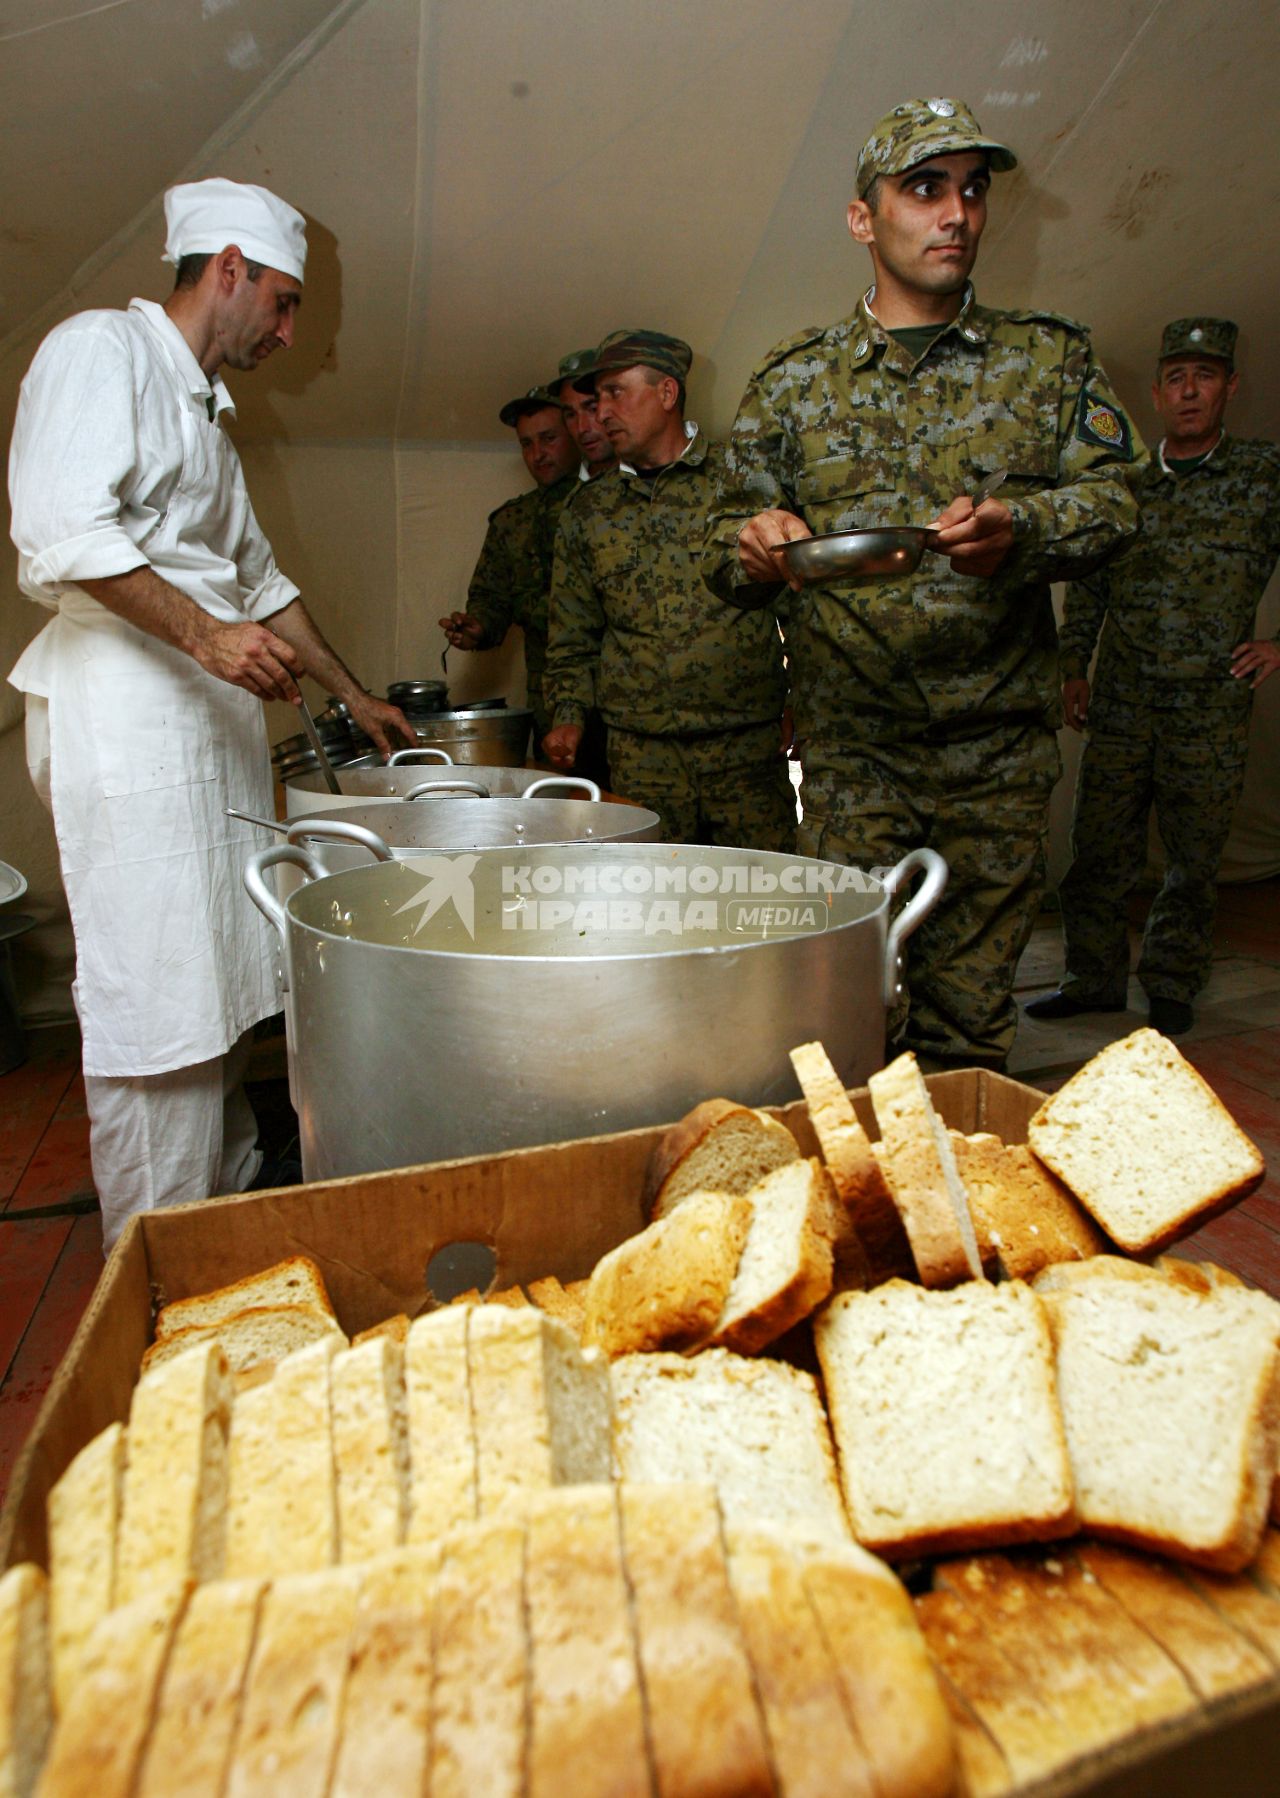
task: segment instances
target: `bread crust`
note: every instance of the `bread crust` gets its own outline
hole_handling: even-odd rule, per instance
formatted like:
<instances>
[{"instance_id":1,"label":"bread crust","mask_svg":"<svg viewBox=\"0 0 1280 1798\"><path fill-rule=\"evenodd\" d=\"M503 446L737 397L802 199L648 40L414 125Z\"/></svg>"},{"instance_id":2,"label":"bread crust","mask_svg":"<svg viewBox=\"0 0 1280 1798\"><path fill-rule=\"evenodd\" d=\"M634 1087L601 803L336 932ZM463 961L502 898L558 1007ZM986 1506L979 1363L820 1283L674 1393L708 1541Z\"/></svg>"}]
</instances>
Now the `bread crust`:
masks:
<instances>
[{"instance_id":1,"label":"bread crust","mask_svg":"<svg viewBox=\"0 0 1280 1798\"><path fill-rule=\"evenodd\" d=\"M938 1120L914 1056L909 1051L870 1078L868 1084L880 1132L880 1165L902 1220L922 1284L945 1289L969 1278L980 1280L983 1276L966 1194L954 1164L949 1138Z\"/></svg>"},{"instance_id":2,"label":"bread crust","mask_svg":"<svg viewBox=\"0 0 1280 1798\"><path fill-rule=\"evenodd\" d=\"M295 1256L223 1287L175 1301L163 1307L156 1317L155 1336L157 1343L186 1328L212 1325L239 1311L289 1303L311 1306L324 1312L337 1323L320 1268L310 1257ZM273 1293L282 1288L290 1297L256 1296Z\"/></svg>"},{"instance_id":3,"label":"bread crust","mask_svg":"<svg viewBox=\"0 0 1280 1798\"><path fill-rule=\"evenodd\" d=\"M603 1257L590 1276L582 1340L612 1356L639 1351L688 1348L701 1343L714 1330L728 1296L750 1226L754 1207L749 1197L709 1191L688 1196L670 1215L659 1219Z\"/></svg>"},{"instance_id":4,"label":"bread crust","mask_svg":"<svg viewBox=\"0 0 1280 1798\"><path fill-rule=\"evenodd\" d=\"M691 1152L701 1144L708 1134L728 1117L748 1114L749 1108L724 1098L713 1098L701 1102L668 1129L655 1144L650 1154L642 1186L642 1203L645 1216L654 1218L661 1190Z\"/></svg>"},{"instance_id":5,"label":"bread crust","mask_svg":"<svg viewBox=\"0 0 1280 1798\"><path fill-rule=\"evenodd\" d=\"M794 1247L795 1257L791 1272L774 1286L770 1294L747 1312L717 1325L707 1339L708 1343L742 1354L756 1354L814 1311L830 1294L833 1282L833 1250L829 1232L830 1210L835 1203L833 1186L827 1169L815 1158L809 1158L809 1200ZM767 1227L767 1180L752 1190L753 1230Z\"/></svg>"},{"instance_id":6,"label":"bread crust","mask_svg":"<svg viewBox=\"0 0 1280 1798\"><path fill-rule=\"evenodd\" d=\"M903 1222L867 1133L862 1127L844 1086L820 1041L798 1045L789 1052L837 1198L847 1212L868 1264L865 1280L844 1279L839 1282L842 1289L915 1272L915 1263ZM837 1241L837 1265L843 1261Z\"/></svg>"}]
</instances>

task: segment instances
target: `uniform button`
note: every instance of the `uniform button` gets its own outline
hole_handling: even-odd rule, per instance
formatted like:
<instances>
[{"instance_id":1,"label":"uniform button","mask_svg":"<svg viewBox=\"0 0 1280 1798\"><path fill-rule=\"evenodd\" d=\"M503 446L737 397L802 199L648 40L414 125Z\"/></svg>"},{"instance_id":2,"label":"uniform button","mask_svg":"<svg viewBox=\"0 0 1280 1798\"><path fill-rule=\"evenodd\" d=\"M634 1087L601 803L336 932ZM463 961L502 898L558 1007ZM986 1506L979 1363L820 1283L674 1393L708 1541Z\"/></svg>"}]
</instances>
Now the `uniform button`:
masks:
<instances>
[{"instance_id":1,"label":"uniform button","mask_svg":"<svg viewBox=\"0 0 1280 1798\"><path fill-rule=\"evenodd\" d=\"M856 357L860 357L864 355L868 348L868 339L864 337L857 342L854 353Z\"/></svg>"}]
</instances>

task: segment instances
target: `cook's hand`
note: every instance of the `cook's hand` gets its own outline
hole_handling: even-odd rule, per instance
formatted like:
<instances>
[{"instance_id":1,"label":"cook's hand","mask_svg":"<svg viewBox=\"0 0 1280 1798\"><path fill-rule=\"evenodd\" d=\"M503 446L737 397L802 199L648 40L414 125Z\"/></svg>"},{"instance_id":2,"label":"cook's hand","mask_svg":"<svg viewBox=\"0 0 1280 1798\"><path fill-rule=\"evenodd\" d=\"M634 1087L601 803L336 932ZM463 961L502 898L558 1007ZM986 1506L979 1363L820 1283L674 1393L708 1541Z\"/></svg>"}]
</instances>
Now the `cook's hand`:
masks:
<instances>
[{"instance_id":1,"label":"cook's hand","mask_svg":"<svg viewBox=\"0 0 1280 1798\"><path fill-rule=\"evenodd\" d=\"M479 620L464 612L455 612L437 620L452 647L463 650L475 650L479 648L484 635L484 626Z\"/></svg>"},{"instance_id":2,"label":"cook's hand","mask_svg":"<svg viewBox=\"0 0 1280 1798\"><path fill-rule=\"evenodd\" d=\"M795 515L780 509L768 509L755 515L741 528L737 540L739 561L748 578L757 583L774 584L784 579L794 591L801 591L803 583L796 578L789 578L775 552L781 545L813 535L807 524Z\"/></svg>"},{"instance_id":3,"label":"cook's hand","mask_svg":"<svg viewBox=\"0 0 1280 1798\"><path fill-rule=\"evenodd\" d=\"M1280 667L1280 643L1273 640L1257 640L1240 644L1233 652L1231 670L1233 677L1237 679L1248 679L1251 687L1256 688Z\"/></svg>"},{"instance_id":4,"label":"cook's hand","mask_svg":"<svg viewBox=\"0 0 1280 1798\"><path fill-rule=\"evenodd\" d=\"M552 728L542 740L542 748L545 759L561 769L570 769L575 765L577 751L583 735L583 728L574 724L563 724Z\"/></svg>"},{"instance_id":5,"label":"cook's hand","mask_svg":"<svg viewBox=\"0 0 1280 1798\"><path fill-rule=\"evenodd\" d=\"M300 666L298 655L289 643L264 626L254 623L226 624L202 613L191 653L202 668L215 677L248 691L263 700L282 700L296 705L300 697L295 678Z\"/></svg>"},{"instance_id":6,"label":"cook's hand","mask_svg":"<svg viewBox=\"0 0 1280 1798\"><path fill-rule=\"evenodd\" d=\"M1082 731L1087 723L1090 692L1090 684L1086 678L1076 677L1064 681L1062 689L1062 701L1066 725L1078 732Z\"/></svg>"},{"instance_id":7,"label":"cook's hand","mask_svg":"<svg viewBox=\"0 0 1280 1798\"><path fill-rule=\"evenodd\" d=\"M418 747L418 737L413 727L399 708L366 693L348 697L346 703L354 721L374 742L383 757L402 747ZM392 733L403 738L403 742L391 741Z\"/></svg>"},{"instance_id":8,"label":"cook's hand","mask_svg":"<svg viewBox=\"0 0 1280 1798\"><path fill-rule=\"evenodd\" d=\"M990 577L997 571L1013 545L1013 520L1008 508L995 499L985 500L975 513L970 496L962 495L955 498L932 526L939 532L938 549L949 557L952 570L957 573L982 578Z\"/></svg>"}]
</instances>

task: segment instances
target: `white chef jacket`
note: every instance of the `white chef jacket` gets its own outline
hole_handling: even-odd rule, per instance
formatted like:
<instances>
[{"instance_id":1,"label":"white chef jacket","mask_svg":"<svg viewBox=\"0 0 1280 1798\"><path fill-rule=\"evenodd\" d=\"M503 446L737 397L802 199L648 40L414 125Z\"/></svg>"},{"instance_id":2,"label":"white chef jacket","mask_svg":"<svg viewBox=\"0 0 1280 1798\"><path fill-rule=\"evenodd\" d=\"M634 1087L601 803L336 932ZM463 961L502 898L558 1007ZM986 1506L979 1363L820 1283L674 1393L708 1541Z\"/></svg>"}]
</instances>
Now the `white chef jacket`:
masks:
<instances>
[{"instance_id":1,"label":"white chef jacket","mask_svg":"<svg viewBox=\"0 0 1280 1798\"><path fill-rule=\"evenodd\" d=\"M19 690L48 699L52 808L77 947L77 988L85 1073L111 1077L167 1072L224 1054L245 1030L280 1007L274 936L242 888L243 865L267 834L225 818L224 807L271 813L272 783L262 702L207 673L192 658L109 612L75 583L125 573L146 563L215 617L230 622L268 619L299 592L280 572L252 511L238 457L219 420L233 405L220 378L209 379L161 305L134 298L127 312L94 310L69 319L44 340L23 383L10 456L12 527L23 591L55 614L8 676Z\"/></svg>"}]
</instances>

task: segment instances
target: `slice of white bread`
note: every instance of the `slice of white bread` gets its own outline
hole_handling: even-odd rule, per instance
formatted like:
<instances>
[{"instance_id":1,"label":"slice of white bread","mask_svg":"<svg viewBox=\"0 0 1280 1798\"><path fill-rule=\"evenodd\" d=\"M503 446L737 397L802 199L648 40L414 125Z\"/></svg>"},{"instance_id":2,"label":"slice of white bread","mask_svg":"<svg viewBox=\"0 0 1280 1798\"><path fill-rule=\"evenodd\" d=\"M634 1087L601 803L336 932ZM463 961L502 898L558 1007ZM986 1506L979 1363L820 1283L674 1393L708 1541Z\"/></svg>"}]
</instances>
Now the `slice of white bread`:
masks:
<instances>
[{"instance_id":1,"label":"slice of white bread","mask_svg":"<svg viewBox=\"0 0 1280 1798\"><path fill-rule=\"evenodd\" d=\"M425 1792L429 1753L432 1634L435 1589L441 1558L439 1543L398 1550L363 1567L342 1711L341 1740L328 1798L369 1798L370 1793Z\"/></svg>"},{"instance_id":2,"label":"slice of white bread","mask_svg":"<svg viewBox=\"0 0 1280 1798\"><path fill-rule=\"evenodd\" d=\"M1043 1103L1030 1121L1027 1138L1036 1155L1060 1177L1113 1240L1131 1253L1146 1253L1167 1246L1251 1192L1265 1173L1263 1158L1191 1064L1160 1032L1145 1028L1107 1046Z\"/></svg>"},{"instance_id":3,"label":"slice of white bread","mask_svg":"<svg viewBox=\"0 0 1280 1798\"><path fill-rule=\"evenodd\" d=\"M471 1308L468 1318L467 1359L475 1441L478 1515L485 1516L550 1486L605 1480L609 1478L611 1402L607 1360L596 1349L583 1349L569 1326L532 1306L515 1309L485 1304Z\"/></svg>"},{"instance_id":4,"label":"slice of white bread","mask_svg":"<svg viewBox=\"0 0 1280 1798\"><path fill-rule=\"evenodd\" d=\"M430 1798L524 1798L530 1661L523 1586L525 1531L521 1523L499 1518L460 1529L447 1538L434 1598Z\"/></svg>"},{"instance_id":5,"label":"slice of white bread","mask_svg":"<svg viewBox=\"0 0 1280 1798\"><path fill-rule=\"evenodd\" d=\"M658 1792L732 1792L739 1798L772 1798L775 1789L768 1746L728 1575L718 1504L713 1487L625 1484L618 1487L624 1560L631 1597L649 1739Z\"/></svg>"},{"instance_id":6,"label":"slice of white bread","mask_svg":"<svg viewBox=\"0 0 1280 1798\"><path fill-rule=\"evenodd\" d=\"M415 1320L405 1345L406 1404L410 1450L410 1482L406 1542L422 1543L476 1517L476 1452L467 1357L467 1331L471 1307L448 1307Z\"/></svg>"},{"instance_id":7,"label":"slice of white bread","mask_svg":"<svg viewBox=\"0 0 1280 1798\"><path fill-rule=\"evenodd\" d=\"M829 1173L816 1158L784 1163L750 1189L750 1226L722 1312L709 1337L710 1343L745 1354L758 1352L808 1315L830 1294L833 1278L832 1219L837 1203Z\"/></svg>"},{"instance_id":8,"label":"slice of white bread","mask_svg":"<svg viewBox=\"0 0 1280 1798\"><path fill-rule=\"evenodd\" d=\"M342 1337L331 1333L281 1361L269 1386L280 1471L273 1533L277 1571L300 1574L319 1571L338 1560L338 1515L331 1419L331 1366Z\"/></svg>"},{"instance_id":9,"label":"slice of white bread","mask_svg":"<svg viewBox=\"0 0 1280 1798\"><path fill-rule=\"evenodd\" d=\"M126 1445L124 1426L117 1422L108 1426L75 1457L50 1492L47 1509L50 1577L49 1603L55 1696L59 1710L65 1707L82 1652L95 1626L113 1605L117 1546L124 1478Z\"/></svg>"},{"instance_id":10,"label":"slice of white bread","mask_svg":"<svg viewBox=\"0 0 1280 1798\"><path fill-rule=\"evenodd\" d=\"M400 1313L387 1318L363 1331L357 1333L351 1337L351 1344L353 1348L365 1342L383 1336L387 1337L403 1346L407 1339L411 1321L406 1314Z\"/></svg>"},{"instance_id":11,"label":"slice of white bread","mask_svg":"<svg viewBox=\"0 0 1280 1798\"><path fill-rule=\"evenodd\" d=\"M291 1575L278 1579L266 1595L245 1687L226 1790L229 1798L279 1798L282 1793L325 1792L336 1751L360 1578L354 1569L334 1568L323 1572Z\"/></svg>"},{"instance_id":12,"label":"slice of white bread","mask_svg":"<svg viewBox=\"0 0 1280 1798\"><path fill-rule=\"evenodd\" d=\"M970 1282L949 1292L933 1292L896 1279L869 1292L841 1294L816 1318L815 1333L848 1513L858 1542L894 1559L967 1547L1056 1538L1076 1529L1071 1472L1055 1388L1053 1345L1042 1304L1025 1284Z\"/></svg>"},{"instance_id":13,"label":"slice of white bread","mask_svg":"<svg viewBox=\"0 0 1280 1798\"><path fill-rule=\"evenodd\" d=\"M338 1559L344 1562L361 1562L396 1549L404 1539L409 1494L408 1437L402 1347L392 1339L382 1335L334 1356L331 1368L332 1449L336 1473L339 1532Z\"/></svg>"},{"instance_id":14,"label":"slice of white bread","mask_svg":"<svg viewBox=\"0 0 1280 1798\"><path fill-rule=\"evenodd\" d=\"M189 1578L198 1582L219 1577L223 1571L228 1481L227 1442L234 1392L225 1354L212 1339L141 1379L132 1394L113 1603L121 1605Z\"/></svg>"},{"instance_id":15,"label":"slice of white bread","mask_svg":"<svg viewBox=\"0 0 1280 1798\"><path fill-rule=\"evenodd\" d=\"M1064 1185L1035 1156L1026 1145L1007 1145L992 1133L963 1134L952 1129L950 1136L958 1170L966 1190L984 1271L1002 1273L1005 1278L1031 1280L1043 1267L1063 1261L1087 1259L1107 1251L1107 1242Z\"/></svg>"},{"instance_id":16,"label":"slice of white bread","mask_svg":"<svg viewBox=\"0 0 1280 1798\"><path fill-rule=\"evenodd\" d=\"M967 1196L956 1167L950 1138L934 1108L914 1055L908 1051L869 1079L868 1086L875 1111L883 1153L879 1159L906 1231L921 1281L928 1287L949 1287L967 1279L981 1280L982 1269Z\"/></svg>"},{"instance_id":17,"label":"slice of white bread","mask_svg":"<svg viewBox=\"0 0 1280 1798\"><path fill-rule=\"evenodd\" d=\"M1260 1292L1224 1285L1200 1292L1154 1268L1112 1257L1050 1267L1034 1283L1049 1312L1056 1352L1058 1387L1083 1526L1097 1534L1223 1572L1235 1572L1252 1561L1261 1540L1280 1453L1280 1306Z\"/></svg>"},{"instance_id":18,"label":"slice of white bread","mask_svg":"<svg viewBox=\"0 0 1280 1798\"><path fill-rule=\"evenodd\" d=\"M664 1217L690 1193L709 1190L743 1194L776 1167L800 1158L799 1146L789 1131L766 1113L720 1098L704 1101L664 1133L652 1151L642 1191L645 1216Z\"/></svg>"},{"instance_id":19,"label":"slice of white bread","mask_svg":"<svg viewBox=\"0 0 1280 1798\"><path fill-rule=\"evenodd\" d=\"M754 1215L751 1199L744 1195L707 1192L690 1194L670 1215L660 1218L604 1256L590 1275L582 1340L611 1356L654 1349L682 1349L703 1342L721 1320Z\"/></svg>"},{"instance_id":20,"label":"slice of white bread","mask_svg":"<svg viewBox=\"0 0 1280 1798\"><path fill-rule=\"evenodd\" d=\"M185 1328L214 1326L234 1314L252 1308L304 1305L313 1307L337 1323L320 1268L308 1257L296 1256L221 1288L173 1302L160 1309L155 1324L155 1339L159 1342Z\"/></svg>"},{"instance_id":21,"label":"slice of white bread","mask_svg":"<svg viewBox=\"0 0 1280 1798\"><path fill-rule=\"evenodd\" d=\"M163 1588L152 1588L143 1596L108 1613L93 1632L82 1660L80 1675L56 1724L38 1791L42 1798L131 1798L147 1731L173 1640L192 1588L189 1581Z\"/></svg>"},{"instance_id":22,"label":"slice of white bread","mask_svg":"<svg viewBox=\"0 0 1280 1798\"><path fill-rule=\"evenodd\" d=\"M585 1279L565 1286L553 1275L530 1283L527 1289L531 1302L565 1322L581 1337L585 1325L586 1299L590 1282Z\"/></svg>"},{"instance_id":23,"label":"slice of white bread","mask_svg":"<svg viewBox=\"0 0 1280 1798\"><path fill-rule=\"evenodd\" d=\"M54 1712L47 1581L43 1570L30 1562L12 1566L0 1578L0 1793L5 1798L30 1798L47 1748Z\"/></svg>"},{"instance_id":24,"label":"slice of white bread","mask_svg":"<svg viewBox=\"0 0 1280 1798\"><path fill-rule=\"evenodd\" d=\"M530 1720L527 1797L531 1798L647 1798L651 1790L644 1717L626 1579L624 1574L615 1487L603 1485L564 1489L530 1495L524 1588L530 1650Z\"/></svg>"},{"instance_id":25,"label":"slice of white bread","mask_svg":"<svg viewBox=\"0 0 1280 1798\"><path fill-rule=\"evenodd\" d=\"M814 1377L778 1360L743 1358L721 1349L709 1349L691 1358L665 1353L621 1357L610 1365L615 1407L614 1452L618 1478L643 1482L709 1483L716 1487L727 1520L770 1518L826 1540L848 1541L849 1527L840 1495L831 1440Z\"/></svg>"},{"instance_id":26,"label":"slice of white bread","mask_svg":"<svg viewBox=\"0 0 1280 1798\"><path fill-rule=\"evenodd\" d=\"M279 1569L276 1552L276 1526L279 1486L283 1476L282 1447L276 1428L274 1390L269 1382L237 1396L232 1413L229 1443L229 1465L224 1577L234 1580L273 1576Z\"/></svg>"},{"instance_id":27,"label":"slice of white bread","mask_svg":"<svg viewBox=\"0 0 1280 1798\"><path fill-rule=\"evenodd\" d=\"M197 1798L222 1790L231 1755L243 1689L252 1653L265 1586L261 1580L221 1580L199 1587L192 1595L174 1641L158 1697L154 1721L146 1739L135 1798Z\"/></svg>"},{"instance_id":28,"label":"slice of white bread","mask_svg":"<svg viewBox=\"0 0 1280 1798\"><path fill-rule=\"evenodd\" d=\"M347 1342L332 1317L307 1304L248 1308L211 1324L180 1330L151 1345L142 1358L142 1372L146 1374L203 1341L216 1341L223 1347L233 1374L246 1374L265 1363L274 1364L295 1351L325 1337L332 1337L343 1347Z\"/></svg>"},{"instance_id":29,"label":"slice of white bread","mask_svg":"<svg viewBox=\"0 0 1280 1798\"><path fill-rule=\"evenodd\" d=\"M821 1042L798 1045L789 1052L823 1158L832 1177L837 1196L847 1212L868 1265L866 1280L844 1279L845 1254L838 1238L836 1245L836 1290L877 1282L895 1275L912 1276L916 1266L901 1218L880 1165L843 1084Z\"/></svg>"}]
</instances>

